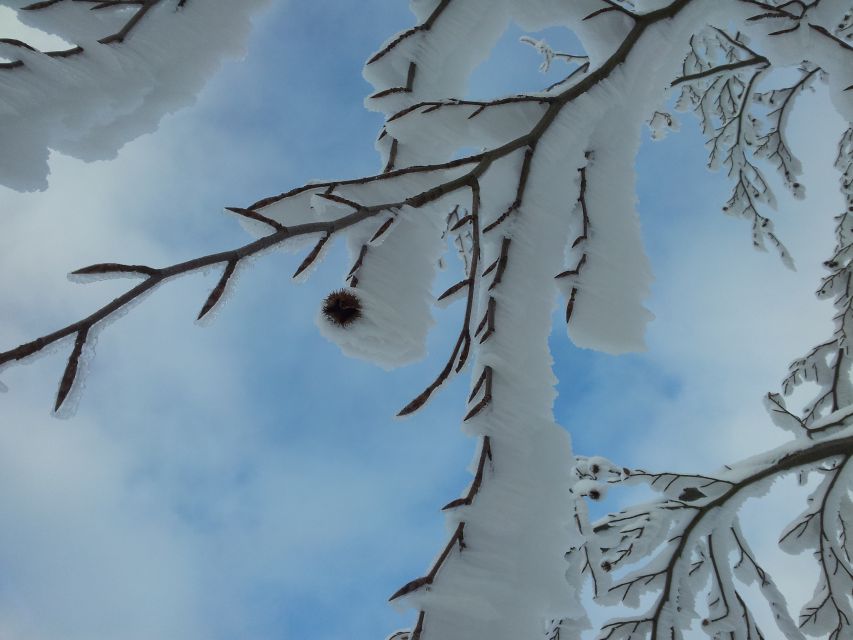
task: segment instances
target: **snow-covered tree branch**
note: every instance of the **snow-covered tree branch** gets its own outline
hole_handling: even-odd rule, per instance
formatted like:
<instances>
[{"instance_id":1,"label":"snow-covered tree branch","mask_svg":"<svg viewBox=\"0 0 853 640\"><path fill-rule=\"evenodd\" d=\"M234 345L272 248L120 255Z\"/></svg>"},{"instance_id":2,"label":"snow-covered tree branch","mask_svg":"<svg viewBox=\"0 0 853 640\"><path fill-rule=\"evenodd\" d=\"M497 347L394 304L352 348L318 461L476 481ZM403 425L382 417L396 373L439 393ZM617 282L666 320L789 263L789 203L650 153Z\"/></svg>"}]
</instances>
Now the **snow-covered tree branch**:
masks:
<instances>
[{"instance_id":1,"label":"snow-covered tree branch","mask_svg":"<svg viewBox=\"0 0 853 640\"><path fill-rule=\"evenodd\" d=\"M0 38L0 90L2 94L2 134L4 148L15 150L0 157L0 184L20 190L46 189L50 149L89 161L114 158L121 145L155 129L164 115L192 103L208 77L218 68L223 57L240 55L251 25L248 17L267 2L259 0L231 3L192 2L188 0L156 0L112 1L48 0L34 3L18 0L4 0L0 5L15 8L20 21L61 43L56 49L41 51L35 45L16 38Z\"/></svg>"},{"instance_id":2,"label":"snow-covered tree branch","mask_svg":"<svg viewBox=\"0 0 853 640\"><path fill-rule=\"evenodd\" d=\"M694 113L706 140L709 167L731 186L722 211L747 222L754 248L773 251L791 269L795 259L774 227L774 209L806 195L803 168L788 137L798 98L822 83L844 121L853 122L853 6L841 0L789 2L746 0L412 0L417 25L389 39L366 63L363 75L375 87L366 104L385 116L376 143L383 169L370 176L308 183L242 206L227 207L255 238L228 249L163 266L108 262L79 268L75 278L132 277L141 281L84 318L0 354L0 369L29 360L58 343L70 352L53 403L57 412L80 386L81 361L91 358L95 334L159 286L190 273L216 268L220 278L210 292L199 292L199 320L215 309L246 264L278 248L305 252L293 278L306 278L336 241L346 241L351 259L344 286L321 302L320 330L346 353L391 368L423 356L433 306L464 299L464 314L445 364L399 412L402 417L422 409L451 378L470 369L470 396L460 415L465 432L477 439L471 484L443 509L450 537L423 574L400 587L389 599L415 609L412 628L392 634L393 640L579 638L591 628L582 591L590 583L594 601L616 612L591 631L603 640L675 639L697 632L716 639L823 637L842 640L853 634L853 565L850 555L853 394L849 348L853 230L853 128L847 128L833 154L847 208L836 216L836 246L817 294L837 307L834 334L793 362L779 392L767 393L765 404L773 424L790 433L790 442L712 473L627 469L602 457L574 457L567 431L553 419L554 383L548 342L554 301L560 299L572 343L616 355L641 350L651 313L644 307L652 279L635 208L635 160L644 128L656 139L680 128L675 111ZM257 2L237 4L197 0L86 3L55 0L17 7L22 18L74 46L44 53L20 40L2 40L0 125L18 154L0 154L1 180L19 190L44 186L48 147L90 159L110 156L124 142L155 126L164 112L190 100L220 55L238 50ZM778 479L795 474L809 490L802 514L778 537L786 553L812 553L819 575L813 597L792 617L785 595L752 546L742 519L744 502L761 498ZM563 52L533 35L521 39L543 56L542 70L565 64L566 78L535 92L477 100L466 97L466 81L513 20L529 32L563 26L576 37L582 49ZM586 502L637 484L661 496L591 519ZM448 247L460 256L459 280L436 297L431 290L437 267Z\"/></svg>"}]
</instances>

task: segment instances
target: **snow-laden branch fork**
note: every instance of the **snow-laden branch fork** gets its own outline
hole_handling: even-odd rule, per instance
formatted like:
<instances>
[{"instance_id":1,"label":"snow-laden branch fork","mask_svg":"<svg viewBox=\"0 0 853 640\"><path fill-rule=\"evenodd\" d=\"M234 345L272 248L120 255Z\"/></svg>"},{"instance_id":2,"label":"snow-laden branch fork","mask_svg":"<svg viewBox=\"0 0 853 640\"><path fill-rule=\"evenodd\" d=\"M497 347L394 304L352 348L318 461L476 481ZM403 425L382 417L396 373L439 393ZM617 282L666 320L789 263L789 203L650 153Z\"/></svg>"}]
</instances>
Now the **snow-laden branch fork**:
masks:
<instances>
[{"instance_id":1,"label":"snow-laden branch fork","mask_svg":"<svg viewBox=\"0 0 853 640\"><path fill-rule=\"evenodd\" d=\"M118 31L100 38L97 42L105 45L123 42L154 7L165 0L70 0L92 5L90 10L97 11L111 9L131 8L135 9ZM66 58L84 53L85 48L79 45L63 50L41 51L23 41L6 38L0 38L0 44L24 49L31 52L35 52L53 58ZM22 7L20 11L37 11L47 9L67 0L44 0ZM25 63L20 59L0 64L0 69L16 69L24 67ZM175 5L177 9L183 8L188 0L176 0Z\"/></svg>"},{"instance_id":2,"label":"snow-laden branch fork","mask_svg":"<svg viewBox=\"0 0 853 640\"><path fill-rule=\"evenodd\" d=\"M583 551L594 558L606 578L598 577L599 599L606 603L620 601L636 607L639 595L651 591L658 594L653 606L639 617L618 619L603 625L600 637L607 640L658 639L676 637L696 619L695 599L709 579L713 585L708 595L708 613L700 623L713 638L720 628L748 629L756 625L752 611L756 604L735 586L733 570L745 584L758 579L764 597L781 621L780 630L788 637L800 637L788 616L785 602L767 570L759 565L742 532L738 513L740 505L749 497L760 496L774 481L790 473L819 473L823 480L807 501L816 507L793 522L781 536L780 543L792 550L813 545L822 571L819 605L807 605L798 626L806 630L811 626L823 627L824 617L834 618L831 640L839 640L851 629L846 598L853 586L853 568L835 529L845 536L849 514L839 514L838 524L829 522L836 512L830 505L850 489L850 459L853 454L849 407L832 425L836 432L818 441L805 438L727 468L715 478L684 474L648 474L601 464L594 478L616 475L615 482L646 483L668 496L659 502L642 505L611 515L594 524ZM663 550L650 557L648 550L663 545ZM640 565L636 569L618 572L626 565Z\"/></svg>"},{"instance_id":3,"label":"snow-laden branch fork","mask_svg":"<svg viewBox=\"0 0 853 640\"><path fill-rule=\"evenodd\" d=\"M227 3L209 0L63 0L28 3L22 0L0 0L0 5L14 9L22 26L7 21L0 35L0 100L3 106L0 133L4 148L15 152L0 154L0 184L21 191L44 190L48 185L50 150L88 161L113 159L123 144L156 129L162 116L191 103L223 57L242 55L251 28L250 17L268 0L245 0ZM60 45L42 45L45 51L39 50L38 32L60 39Z\"/></svg>"}]
</instances>

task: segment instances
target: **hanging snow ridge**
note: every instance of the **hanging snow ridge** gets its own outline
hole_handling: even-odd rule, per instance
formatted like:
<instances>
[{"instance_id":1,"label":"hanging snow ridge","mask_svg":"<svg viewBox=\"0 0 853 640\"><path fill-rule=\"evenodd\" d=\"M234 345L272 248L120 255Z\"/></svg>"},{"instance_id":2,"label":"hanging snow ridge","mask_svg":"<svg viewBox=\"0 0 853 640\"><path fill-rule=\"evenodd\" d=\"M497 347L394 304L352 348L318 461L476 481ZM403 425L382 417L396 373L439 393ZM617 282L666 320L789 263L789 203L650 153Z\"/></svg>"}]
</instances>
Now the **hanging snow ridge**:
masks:
<instances>
[{"instance_id":1,"label":"hanging snow ridge","mask_svg":"<svg viewBox=\"0 0 853 640\"><path fill-rule=\"evenodd\" d=\"M633 163L639 144L640 119L634 118L634 123L622 112L613 117L603 117L603 124L592 136L586 164L581 171L582 190L575 223L579 230L570 251L569 263L574 266L575 275L560 280L572 308L567 313L567 326L570 337L577 346L615 354L643 350L646 326L654 317L643 305L652 281L651 269L643 247L638 216L635 210L635 174ZM608 113L622 110L610 109Z\"/></svg>"},{"instance_id":2,"label":"hanging snow ridge","mask_svg":"<svg viewBox=\"0 0 853 640\"><path fill-rule=\"evenodd\" d=\"M18 18L26 25L60 37L73 47L62 53L44 53L15 42L0 42L0 55L13 62L0 68L0 138L5 148L15 150L0 157L0 183L20 191L43 190L47 185L49 151L54 150L88 161L111 159L125 143L156 129L163 115L192 104L200 90L225 57L241 56L251 28L250 16L266 4L269 0L244 0L233 2L160 0L148 10L135 6L100 7L93 12L92 3L61 1L42 8L22 10L29 3L18 0L0 0L0 4L17 9ZM2 37L16 34L0 33Z\"/></svg>"},{"instance_id":3,"label":"hanging snow ridge","mask_svg":"<svg viewBox=\"0 0 853 640\"><path fill-rule=\"evenodd\" d=\"M393 208L379 219L352 229L347 235L352 267L346 279L365 305L362 319L350 327L337 327L319 318L318 323L324 335L340 345L346 354L370 360L388 369L424 356L426 337L433 322L430 310L435 300L431 289L439 257L447 245L442 238L442 225L458 198L440 198L426 206ZM506 24L506 1L474 0L467 2L443 2L418 2L412 7L422 24L389 40L364 67L364 76L377 89L367 100L368 107L391 116L424 101L463 95L468 74L486 55ZM386 173L401 172L399 176L376 180L367 185L337 185L333 191L362 206L405 199L399 194L418 194L438 185L435 179L463 173L459 170L405 173L406 168L447 161L459 142L435 137L425 141L418 127L408 127L405 115L383 130L377 143ZM435 116L444 120L455 107L439 109ZM476 31L476 39L466 35Z\"/></svg>"},{"instance_id":4,"label":"hanging snow ridge","mask_svg":"<svg viewBox=\"0 0 853 640\"><path fill-rule=\"evenodd\" d=\"M395 216L388 215L348 234L348 242L353 263L348 280L353 292L363 303L363 316L351 326L340 327L318 317L318 325L325 336L339 345L345 354L374 362L385 368L393 368L423 357L427 334L433 323L430 311L433 300L431 289L436 264L443 246L437 220L441 219L434 206L424 211L405 208ZM381 243L371 243L371 238L381 231L388 221L392 221Z\"/></svg>"}]
</instances>

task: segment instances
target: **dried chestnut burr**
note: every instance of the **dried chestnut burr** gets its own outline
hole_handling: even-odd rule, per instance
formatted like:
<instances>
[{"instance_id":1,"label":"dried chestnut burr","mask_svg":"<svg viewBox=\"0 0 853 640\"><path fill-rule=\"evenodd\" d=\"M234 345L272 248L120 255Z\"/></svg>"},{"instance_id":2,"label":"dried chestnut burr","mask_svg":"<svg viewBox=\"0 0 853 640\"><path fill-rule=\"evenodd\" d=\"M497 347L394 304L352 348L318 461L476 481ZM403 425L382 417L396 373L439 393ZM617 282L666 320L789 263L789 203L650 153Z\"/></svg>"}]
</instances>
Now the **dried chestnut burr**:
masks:
<instances>
[{"instance_id":1,"label":"dried chestnut burr","mask_svg":"<svg viewBox=\"0 0 853 640\"><path fill-rule=\"evenodd\" d=\"M322 312L325 318L332 324L342 327L347 327L360 317L362 308L360 299L353 293L345 289L341 289L331 292L325 299L323 305Z\"/></svg>"}]
</instances>

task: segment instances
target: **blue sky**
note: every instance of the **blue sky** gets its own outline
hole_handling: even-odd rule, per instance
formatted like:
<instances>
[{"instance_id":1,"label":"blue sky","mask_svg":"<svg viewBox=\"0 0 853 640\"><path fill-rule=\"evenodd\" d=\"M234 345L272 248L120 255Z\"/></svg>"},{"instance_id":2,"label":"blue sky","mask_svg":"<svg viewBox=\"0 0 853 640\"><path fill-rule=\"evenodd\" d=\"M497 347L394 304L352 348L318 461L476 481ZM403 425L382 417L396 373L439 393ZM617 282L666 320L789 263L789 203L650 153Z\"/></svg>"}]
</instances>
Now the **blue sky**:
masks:
<instances>
[{"instance_id":1,"label":"blue sky","mask_svg":"<svg viewBox=\"0 0 853 640\"><path fill-rule=\"evenodd\" d=\"M324 294L340 285L349 260L338 246L306 285L289 282L301 255L276 253L262 257L241 275L228 302L203 329L192 322L218 274L189 277L166 285L100 333L94 362L75 416L63 422L48 415L69 345L31 364L3 371L9 391L0 398L0 635L11 640L289 638L379 638L410 623L412 612L397 612L385 603L389 594L425 569L446 538L439 508L466 488L474 445L458 428L468 382L463 376L417 417L400 422L391 416L430 381L445 359L460 309L439 310L427 360L390 373L345 357L319 335L313 322ZM318 0L310 3L277 3L258 17L245 61L227 63L190 108L165 118L158 132L128 144L113 162L87 164L55 154L49 191L22 195L0 188L0 210L6 231L0 238L0 340L9 347L75 319L122 290L127 281L83 285L67 282L65 273L90 263L116 261L162 265L244 242L246 233L221 207L244 204L317 178L349 177L376 172L378 161L372 145L381 120L361 105L370 88L360 75L362 63L388 36L412 23L404 2ZM805 182L816 196L808 205L784 206L776 222L801 268L787 272L773 255L751 251L748 226L719 213L728 190L724 177L706 172L701 138L691 116L682 116L683 131L660 143L645 142L638 159L639 209L656 280L649 306L655 314L645 354L613 357L572 348L557 310L552 344L560 395L554 410L581 454L602 454L624 465L710 469L778 442L759 405L762 392L775 388L790 361L830 332L830 308L812 299L821 257L830 252L835 176L827 169L837 125L827 116L814 129L795 131L795 147L817 163ZM545 85L535 50L518 42L515 28L472 81L472 93L481 97ZM570 46L572 39L553 31L544 35L558 46ZM801 109L826 109L809 95Z\"/></svg>"}]
</instances>

